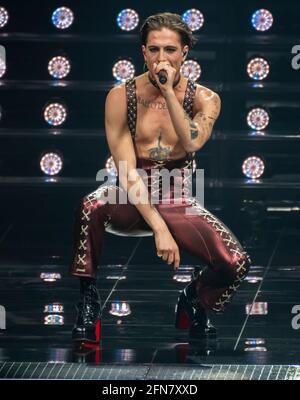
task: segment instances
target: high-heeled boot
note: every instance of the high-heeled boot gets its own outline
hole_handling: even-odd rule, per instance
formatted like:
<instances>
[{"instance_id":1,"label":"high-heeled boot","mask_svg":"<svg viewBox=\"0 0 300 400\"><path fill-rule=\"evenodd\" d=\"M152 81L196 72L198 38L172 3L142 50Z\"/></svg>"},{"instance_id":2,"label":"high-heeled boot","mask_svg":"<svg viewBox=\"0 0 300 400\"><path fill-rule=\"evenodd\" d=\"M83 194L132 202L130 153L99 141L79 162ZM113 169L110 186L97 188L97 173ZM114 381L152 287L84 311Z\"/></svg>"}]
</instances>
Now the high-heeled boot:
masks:
<instances>
[{"instance_id":1,"label":"high-heeled boot","mask_svg":"<svg viewBox=\"0 0 300 400\"><path fill-rule=\"evenodd\" d=\"M204 308L201 305L197 297L196 289L196 285L198 277L191 282L180 294L175 310L176 315L175 322L175 327L179 329L189 329L189 337L192 339L204 339L210 337L215 337L217 332L215 327L211 323Z\"/></svg>"},{"instance_id":2,"label":"high-heeled boot","mask_svg":"<svg viewBox=\"0 0 300 400\"><path fill-rule=\"evenodd\" d=\"M78 341L90 343L100 343L101 315L101 302L98 291L96 285L96 280L91 278L80 278L81 292L81 299L77 306L77 317L75 325L72 332L72 336L73 340Z\"/></svg>"}]
</instances>

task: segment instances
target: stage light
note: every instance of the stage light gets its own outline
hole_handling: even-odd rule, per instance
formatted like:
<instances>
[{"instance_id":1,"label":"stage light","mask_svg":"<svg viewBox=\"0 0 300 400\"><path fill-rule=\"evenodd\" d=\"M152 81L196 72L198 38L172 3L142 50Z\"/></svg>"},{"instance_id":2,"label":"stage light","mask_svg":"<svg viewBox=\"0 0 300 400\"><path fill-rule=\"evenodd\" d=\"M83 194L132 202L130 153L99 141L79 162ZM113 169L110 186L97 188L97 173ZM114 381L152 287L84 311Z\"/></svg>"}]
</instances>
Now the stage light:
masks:
<instances>
[{"instance_id":1,"label":"stage light","mask_svg":"<svg viewBox=\"0 0 300 400\"><path fill-rule=\"evenodd\" d=\"M48 64L48 71L51 76L55 78L60 79L64 78L69 74L71 67L69 60L65 57L60 56L56 56L51 59Z\"/></svg>"},{"instance_id":2,"label":"stage light","mask_svg":"<svg viewBox=\"0 0 300 400\"><path fill-rule=\"evenodd\" d=\"M123 275L121 276L116 275L116 276L109 275L105 278L108 280L122 280L127 279L127 277Z\"/></svg>"},{"instance_id":3,"label":"stage light","mask_svg":"<svg viewBox=\"0 0 300 400\"><path fill-rule=\"evenodd\" d=\"M62 315L50 314L51 315L46 315L44 318L44 325L64 325L64 317Z\"/></svg>"},{"instance_id":4,"label":"stage light","mask_svg":"<svg viewBox=\"0 0 300 400\"><path fill-rule=\"evenodd\" d=\"M258 130L262 130L266 128L268 126L269 122L269 115L267 111L265 109L261 108L254 108L248 112L247 118L247 122L248 126L252 129Z\"/></svg>"},{"instance_id":5,"label":"stage light","mask_svg":"<svg viewBox=\"0 0 300 400\"><path fill-rule=\"evenodd\" d=\"M131 314L130 305L126 302L114 302L111 304L111 308L109 311L110 314L116 316L127 316Z\"/></svg>"},{"instance_id":6,"label":"stage light","mask_svg":"<svg viewBox=\"0 0 300 400\"><path fill-rule=\"evenodd\" d=\"M43 172L47 175L52 175L50 176L56 175L60 172L63 166L63 161L61 156L56 153L51 152L43 155L40 160L40 167Z\"/></svg>"},{"instance_id":7,"label":"stage light","mask_svg":"<svg viewBox=\"0 0 300 400\"><path fill-rule=\"evenodd\" d=\"M56 126L62 125L65 121L67 116L67 111L66 107L62 104L58 103L50 103L45 107L44 112L44 118L45 120L49 125Z\"/></svg>"},{"instance_id":8,"label":"stage light","mask_svg":"<svg viewBox=\"0 0 300 400\"><path fill-rule=\"evenodd\" d=\"M116 177L118 174L117 169L116 167L112 156L110 156L106 162L105 168L106 168L108 174L114 177Z\"/></svg>"},{"instance_id":9,"label":"stage light","mask_svg":"<svg viewBox=\"0 0 300 400\"><path fill-rule=\"evenodd\" d=\"M176 274L173 276L173 280L177 281L178 282L191 282L192 280L192 275L190 274Z\"/></svg>"},{"instance_id":10,"label":"stage light","mask_svg":"<svg viewBox=\"0 0 300 400\"><path fill-rule=\"evenodd\" d=\"M138 13L134 10L129 8L123 10L118 14L117 19L117 23L120 29L121 29L125 31L131 31L133 30L138 26L139 22L139 17Z\"/></svg>"},{"instance_id":11,"label":"stage light","mask_svg":"<svg viewBox=\"0 0 300 400\"><path fill-rule=\"evenodd\" d=\"M183 21L188 25L191 30L192 31L196 31L200 29L203 26L204 22L204 17L202 13L197 9L190 9L186 11L185 11L182 16Z\"/></svg>"},{"instance_id":12,"label":"stage light","mask_svg":"<svg viewBox=\"0 0 300 400\"><path fill-rule=\"evenodd\" d=\"M265 339L261 338L250 338L245 341L246 346L247 345L254 345L252 346L262 345L266 344L266 343Z\"/></svg>"},{"instance_id":13,"label":"stage light","mask_svg":"<svg viewBox=\"0 0 300 400\"><path fill-rule=\"evenodd\" d=\"M251 304L246 304L246 315L267 315L268 313L268 303L266 302L255 302Z\"/></svg>"},{"instance_id":14,"label":"stage light","mask_svg":"<svg viewBox=\"0 0 300 400\"><path fill-rule=\"evenodd\" d=\"M74 20L74 15L71 9L70 9L66 7L60 7L55 10L52 15L52 22L55 27L59 29L65 29L69 28L72 24Z\"/></svg>"},{"instance_id":15,"label":"stage light","mask_svg":"<svg viewBox=\"0 0 300 400\"><path fill-rule=\"evenodd\" d=\"M265 166L265 165L262 159L256 156L251 156L244 160L242 167L242 170L245 176L252 179L256 179L262 176L264 172Z\"/></svg>"},{"instance_id":16,"label":"stage light","mask_svg":"<svg viewBox=\"0 0 300 400\"><path fill-rule=\"evenodd\" d=\"M45 282L54 282L61 279L61 275L60 273L50 272L44 272L40 274L40 278Z\"/></svg>"},{"instance_id":17,"label":"stage light","mask_svg":"<svg viewBox=\"0 0 300 400\"><path fill-rule=\"evenodd\" d=\"M193 60L186 60L181 67L181 73L185 78L190 79L194 81L196 81L200 78L201 74L201 68L198 62L197 62Z\"/></svg>"},{"instance_id":18,"label":"stage light","mask_svg":"<svg viewBox=\"0 0 300 400\"><path fill-rule=\"evenodd\" d=\"M58 303L49 303L51 304L46 304L44 307L44 313L64 313L64 306L62 304Z\"/></svg>"},{"instance_id":19,"label":"stage light","mask_svg":"<svg viewBox=\"0 0 300 400\"><path fill-rule=\"evenodd\" d=\"M1 122L3 115L3 110L1 104L0 106L0 122Z\"/></svg>"},{"instance_id":20,"label":"stage light","mask_svg":"<svg viewBox=\"0 0 300 400\"><path fill-rule=\"evenodd\" d=\"M0 28L3 28L8 22L9 16L8 12L4 7L0 7Z\"/></svg>"},{"instance_id":21,"label":"stage light","mask_svg":"<svg viewBox=\"0 0 300 400\"><path fill-rule=\"evenodd\" d=\"M268 76L270 68L268 63L265 59L261 58L255 58L251 60L250 61L247 66L247 70L249 77L255 80L262 80L266 78Z\"/></svg>"},{"instance_id":22,"label":"stage light","mask_svg":"<svg viewBox=\"0 0 300 400\"><path fill-rule=\"evenodd\" d=\"M114 362L117 363L125 363L131 362L131 363L136 361L136 351L133 349L116 349L115 352L115 357Z\"/></svg>"},{"instance_id":23,"label":"stage light","mask_svg":"<svg viewBox=\"0 0 300 400\"><path fill-rule=\"evenodd\" d=\"M250 347L244 348L244 351L249 352L267 352L267 348L263 347L256 346L258 347Z\"/></svg>"},{"instance_id":24,"label":"stage light","mask_svg":"<svg viewBox=\"0 0 300 400\"><path fill-rule=\"evenodd\" d=\"M114 78L123 83L124 82L129 79L134 77L135 73L135 69L133 64L130 61L126 60L121 60L114 64L112 71Z\"/></svg>"},{"instance_id":25,"label":"stage light","mask_svg":"<svg viewBox=\"0 0 300 400\"><path fill-rule=\"evenodd\" d=\"M0 58L0 77L1 79L4 75L6 71L6 65L4 61Z\"/></svg>"},{"instance_id":26,"label":"stage light","mask_svg":"<svg viewBox=\"0 0 300 400\"><path fill-rule=\"evenodd\" d=\"M270 29L272 27L273 23L273 16L271 12L265 9L260 9L256 11L253 14L251 19L252 25L257 31L266 31Z\"/></svg>"},{"instance_id":27,"label":"stage light","mask_svg":"<svg viewBox=\"0 0 300 400\"><path fill-rule=\"evenodd\" d=\"M251 276L246 276L245 279L245 281L249 282L247 283L255 284L261 281L262 279L261 277Z\"/></svg>"}]
</instances>

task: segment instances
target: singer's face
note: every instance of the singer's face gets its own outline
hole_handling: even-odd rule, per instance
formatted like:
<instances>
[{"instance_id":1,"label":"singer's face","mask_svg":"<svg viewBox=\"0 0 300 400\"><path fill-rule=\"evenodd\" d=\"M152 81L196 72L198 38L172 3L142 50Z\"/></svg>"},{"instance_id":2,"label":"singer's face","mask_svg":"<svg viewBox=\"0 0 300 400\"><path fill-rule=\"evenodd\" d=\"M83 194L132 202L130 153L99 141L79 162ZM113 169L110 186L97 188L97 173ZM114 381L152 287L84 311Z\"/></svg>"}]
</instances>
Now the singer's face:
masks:
<instances>
[{"instance_id":1,"label":"singer's face","mask_svg":"<svg viewBox=\"0 0 300 400\"><path fill-rule=\"evenodd\" d=\"M164 27L160 30L156 30L150 31L148 35L147 40L146 46L142 46L142 49L146 63L150 73L154 76L153 67L153 63L167 62L174 68L176 69L176 76L179 76L181 66L182 62L185 58L182 53L188 50L188 46L182 46L180 35L176 32Z\"/></svg>"}]
</instances>

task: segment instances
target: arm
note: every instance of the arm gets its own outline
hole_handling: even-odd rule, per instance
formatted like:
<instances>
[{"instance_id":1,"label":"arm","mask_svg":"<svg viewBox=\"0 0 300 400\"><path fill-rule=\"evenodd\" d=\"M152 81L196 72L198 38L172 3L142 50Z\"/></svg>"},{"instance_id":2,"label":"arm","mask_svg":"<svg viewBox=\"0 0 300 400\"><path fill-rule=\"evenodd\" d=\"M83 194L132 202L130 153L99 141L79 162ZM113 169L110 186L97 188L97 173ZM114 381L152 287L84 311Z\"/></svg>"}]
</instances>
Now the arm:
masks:
<instances>
[{"instance_id":1,"label":"arm","mask_svg":"<svg viewBox=\"0 0 300 400\"><path fill-rule=\"evenodd\" d=\"M110 91L107 97L105 107L105 127L108 144L116 166L119 176L120 182L123 188L127 188L128 197L130 202L130 189L138 182L141 199L149 198L148 190L140 176L135 173L136 180L129 180L129 175L136 172L136 157L132 139L127 123L126 95L124 86L114 88ZM179 268L179 253L178 248L173 238L170 233L166 224L156 208L149 201L145 204L140 203L134 204L144 219L154 232L157 250L157 254L170 264L174 262L175 267ZM127 161L127 176L119 170L119 161Z\"/></svg>"},{"instance_id":2,"label":"arm","mask_svg":"<svg viewBox=\"0 0 300 400\"><path fill-rule=\"evenodd\" d=\"M140 191L140 198L143 199L149 198L148 191L141 178L137 173L136 176L136 180L129 180L129 175L134 176L136 169L136 157L132 140L127 124L127 116L125 92L124 87L118 87L111 90L106 99L105 112L105 125L108 144L116 166L122 187L127 189L129 196L130 194L130 189L138 183ZM164 221L154 206L149 202L146 204L135 204L137 208L153 231L165 228L165 223ZM119 170L119 161L127 161L127 176Z\"/></svg>"},{"instance_id":3,"label":"arm","mask_svg":"<svg viewBox=\"0 0 300 400\"><path fill-rule=\"evenodd\" d=\"M215 93L209 90L201 90L195 99L196 110L197 110L195 117L192 119L186 114L175 95L173 90L169 90L165 95L166 100L172 122L176 133L180 139L183 146L187 152L194 152L201 148L206 142L210 138L214 124L220 114L221 104L220 98L217 93Z\"/></svg>"}]
</instances>

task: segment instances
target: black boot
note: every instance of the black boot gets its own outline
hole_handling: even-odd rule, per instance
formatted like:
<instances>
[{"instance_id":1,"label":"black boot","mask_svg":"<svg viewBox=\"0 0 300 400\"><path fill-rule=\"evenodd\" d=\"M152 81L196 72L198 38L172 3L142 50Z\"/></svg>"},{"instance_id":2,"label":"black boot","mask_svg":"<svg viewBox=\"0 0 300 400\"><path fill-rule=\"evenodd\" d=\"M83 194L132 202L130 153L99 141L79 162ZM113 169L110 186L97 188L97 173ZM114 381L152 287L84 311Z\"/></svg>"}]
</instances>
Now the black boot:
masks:
<instances>
[{"instance_id":1,"label":"black boot","mask_svg":"<svg viewBox=\"0 0 300 400\"><path fill-rule=\"evenodd\" d=\"M73 340L78 341L90 343L100 343L101 312L101 303L99 295L97 290L96 283L96 279L88 278L80 278L81 292L81 299L77 306L78 313L76 322L72 332L72 336Z\"/></svg>"},{"instance_id":2,"label":"black boot","mask_svg":"<svg viewBox=\"0 0 300 400\"><path fill-rule=\"evenodd\" d=\"M176 316L175 323L175 327L179 329L189 329L189 337L192 339L205 339L209 337L216 337L216 330L209 320L206 313L205 309L201 305L197 297L196 289L197 277L182 291L178 299L178 302L175 310Z\"/></svg>"}]
</instances>

